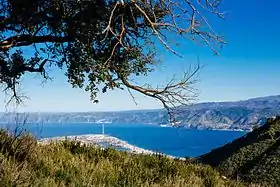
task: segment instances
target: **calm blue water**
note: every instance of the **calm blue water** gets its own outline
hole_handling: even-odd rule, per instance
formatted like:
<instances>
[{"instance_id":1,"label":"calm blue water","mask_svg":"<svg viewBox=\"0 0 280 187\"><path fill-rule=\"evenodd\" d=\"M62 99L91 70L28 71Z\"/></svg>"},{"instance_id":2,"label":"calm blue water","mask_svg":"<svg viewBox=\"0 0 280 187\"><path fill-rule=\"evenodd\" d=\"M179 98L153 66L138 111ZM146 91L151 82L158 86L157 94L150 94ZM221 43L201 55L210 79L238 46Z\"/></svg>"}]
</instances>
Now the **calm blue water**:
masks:
<instances>
[{"instance_id":1,"label":"calm blue water","mask_svg":"<svg viewBox=\"0 0 280 187\"><path fill-rule=\"evenodd\" d=\"M221 131L193 130L188 130L183 128L161 127L149 125L134 125L112 124L105 124L105 134L111 135L126 141L131 144L135 145L142 148L175 156L183 157L187 156L191 157L195 157L210 151L212 149L225 144L245 134L245 132ZM50 124L38 125L32 124L34 125L27 125L24 127L38 138L41 138L57 136L77 135L88 134L101 134L101 124Z\"/></svg>"}]
</instances>

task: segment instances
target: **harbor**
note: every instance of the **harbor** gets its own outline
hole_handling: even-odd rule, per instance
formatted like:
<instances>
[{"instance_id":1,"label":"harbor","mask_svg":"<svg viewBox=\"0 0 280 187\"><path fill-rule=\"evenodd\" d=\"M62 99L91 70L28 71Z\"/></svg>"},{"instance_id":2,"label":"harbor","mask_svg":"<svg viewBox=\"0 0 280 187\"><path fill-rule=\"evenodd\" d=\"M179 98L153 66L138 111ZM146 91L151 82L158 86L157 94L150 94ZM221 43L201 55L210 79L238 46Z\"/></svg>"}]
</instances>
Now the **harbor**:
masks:
<instances>
[{"instance_id":1,"label":"harbor","mask_svg":"<svg viewBox=\"0 0 280 187\"><path fill-rule=\"evenodd\" d=\"M39 143L43 144L47 144L53 142L57 142L66 140L73 141L77 141L87 145L100 147L101 149L108 148L113 148L117 150L124 151L135 154L159 154L164 155L171 158L177 158L169 155L167 155L149 150L148 150L132 145L125 141L119 139L115 137L103 134L88 134L86 135L71 136L44 138L39 140ZM185 159L183 158L178 158L179 159Z\"/></svg>"}]
</instances>

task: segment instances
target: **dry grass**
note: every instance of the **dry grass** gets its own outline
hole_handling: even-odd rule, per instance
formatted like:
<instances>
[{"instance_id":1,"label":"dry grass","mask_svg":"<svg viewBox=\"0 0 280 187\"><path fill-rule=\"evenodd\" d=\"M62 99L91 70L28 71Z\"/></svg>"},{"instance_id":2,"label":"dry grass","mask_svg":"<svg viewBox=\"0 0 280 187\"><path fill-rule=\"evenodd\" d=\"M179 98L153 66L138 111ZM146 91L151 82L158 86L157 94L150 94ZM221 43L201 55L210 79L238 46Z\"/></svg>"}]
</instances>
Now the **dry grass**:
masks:
<instances>
[{"instance_id":1,"label":"dry grass","mask_svg":"<svg viewBox=\"0 0 280 187\"><path fill-rule=\"evenodd\" d=\"M218 173L210 167L195 163L171 159L157 155L150 156L146 155L132 155L124 152L120 152L113 149L107 149L103 150L96 148L87 146L83 146L76 142L71 142L67 141L59 143L53 143L46 145L37 144L35 139L27 135L23 135L16 137L1 130L0 137L0 146L1 150L0 155L0 186L38 186L42 187L47 186L53 187L58 186L73 186L77 187L82 186L115 187L119 186L134 187L143 187L147 186L160 187L188 187L215 186L219 187L226 186L245 186L241 183L223 179Z\"/></svg>"}]
</instances>

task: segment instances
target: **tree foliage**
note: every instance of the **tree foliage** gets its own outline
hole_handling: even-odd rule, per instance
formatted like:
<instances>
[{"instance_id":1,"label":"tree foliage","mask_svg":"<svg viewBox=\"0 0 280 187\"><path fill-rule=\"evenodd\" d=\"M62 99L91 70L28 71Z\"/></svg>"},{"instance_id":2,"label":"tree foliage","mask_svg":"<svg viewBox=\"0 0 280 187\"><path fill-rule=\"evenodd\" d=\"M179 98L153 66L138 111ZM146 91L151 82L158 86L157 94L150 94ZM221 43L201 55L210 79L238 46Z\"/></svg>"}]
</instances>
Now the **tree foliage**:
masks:
<instances>
[{"instance_id":1,"label":"tree foliage","mask_svg":"<svg viewBox=\"0 0 280 187\"><path fill-rule=\"evenodd\" d=\"M22 101L17 92L17 86L25 73L36 73L42 75L45 80L49 77L46 70L51 67L57 67L64 70L69 82L75 87L82 88L91 93L91 99L97 103L97 93L117 88L121 89L126 88L137 91L145 95L158 99L171 114L173 107L179 104L187 104L195 95L192 85L194 82L192 78L198 71L199 67L193 71L185 73L182 80L171 80L166 86L154 88L150 84L138 85L132 81L132 77L145 75L154 70L157 58L156 44L162 44L169 52L179 55L173 48L169 40L171 35L175 35L209 46L214 53L224 42L222 38L214 32L203 13L223 18L223 14L218 9L221 0L186 0L182 1L168 0L44 0L21 1L17 0L0 0L0 83L6 91L12 93L12 98L18 102Z\"/></svg>"}]
</instances>

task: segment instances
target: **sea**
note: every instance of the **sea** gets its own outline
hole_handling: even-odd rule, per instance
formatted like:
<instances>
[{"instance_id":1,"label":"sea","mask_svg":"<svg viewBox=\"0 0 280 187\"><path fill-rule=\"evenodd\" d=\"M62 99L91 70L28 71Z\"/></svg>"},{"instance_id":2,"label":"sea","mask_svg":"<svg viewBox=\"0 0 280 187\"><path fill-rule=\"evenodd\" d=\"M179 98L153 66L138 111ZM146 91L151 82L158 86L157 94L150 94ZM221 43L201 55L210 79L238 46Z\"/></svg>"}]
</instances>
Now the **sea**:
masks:
<instances>
[{"instance_id":1,"label":"sea","mask_svg":"<svg viewBox=\"0 0 280 187\"><path fill-rule=\"evenodd\" d=\"M240 131L205 130L191 130L184 128L168 127L164 127L152 125L138 124L117 124L105 123L104 126L104 133L107 135L113 136L125 141L135 146L145 149L178 157L196 157L232 141L246 134L246 132ZM25 126L21 127L35 136L39 139L42 138L47 138L61 136L92 134L102 134L102 124L80 123L71 123L67 124L59 123L57 124L26 124Z\"/></svg>"}]
</instances>

